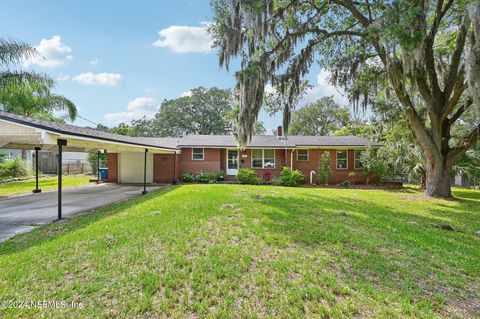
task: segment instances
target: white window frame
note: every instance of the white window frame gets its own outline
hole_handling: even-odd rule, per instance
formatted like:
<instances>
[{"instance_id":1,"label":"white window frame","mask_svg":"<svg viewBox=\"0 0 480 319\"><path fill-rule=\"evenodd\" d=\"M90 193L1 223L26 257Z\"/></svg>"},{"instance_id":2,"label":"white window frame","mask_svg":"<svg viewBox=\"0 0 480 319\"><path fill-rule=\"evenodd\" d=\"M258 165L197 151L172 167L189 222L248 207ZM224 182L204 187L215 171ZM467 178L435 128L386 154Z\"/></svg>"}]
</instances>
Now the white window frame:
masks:
<instances>
[{"instance_id":1,"label":"white window frame","mask_svg":"<svg viewBox=\"0 0 480 319\"><path fill-rule=\"evenodd\" d=\"M192 148L192 152L191 152L192 154L191 155L192 161L203 161L205 157L204 152L204 148L196 148ZM195 149L197 150L201 149L202 151L202 157L203 158L199 159L194 158L194 151ZM200 153L195 153L198 154Z\"/></svg>"},{"instance_id":2,"label":"white window frame","mask_svg":"<svg viewBox=\"0 0 480 319\"><path fill-rule=\"evenodd\" d=\"M309 161L309 149L297 149L297 161L299 161L304 162ZM308 152L306 154L307 158L305 159L299 159L300 151L304 151Z\"/></svg>"},{"instance_id":3,"label":"white window frame","mask_svg":"<svg viewBox=\"0 0 480 319\"><path fill-rule=\"evenodd\" d=\"M336 150L336 169L339 170L348 170L348 150ZM340 159L343 160L341 161L346 160L346 168L339 168L338 163L339 160L338 155L339 152L345 152L346 154L346 159Z\"/></svg>"},{"instance_id":4,"label":"white window frame","mask_svg":"<svg viewBox=\"0 0 480 319\"><path fill-rule=\"evenodd\" d=\"M357 154L356 156L357 151L361 152L365 151L361 149L357 149L355 150L354 151L354 169L357 170L363 170L363 167L357 167L357 161L360 161L360 158L357 158Z\"/></svg>"},{"instance_id":5,"label":"white window frame","mask_svg":"<svg viewBox=\"0 0 480 319\"><path fill-rule=\"evenodd\" d=\"M261 149L262 153L262 158L261 156L262 163L262 167L254 167L253 164L254 157L253 156L253 151L259 149L252 149L251 152L251 168L254 169L275 169L276 165L276 154L275 149L267 149L268 150L273 150L273 160L274 166L272 167L264 167L265 163L265 151L266 149Z\"/></svg>"}]
</instances>

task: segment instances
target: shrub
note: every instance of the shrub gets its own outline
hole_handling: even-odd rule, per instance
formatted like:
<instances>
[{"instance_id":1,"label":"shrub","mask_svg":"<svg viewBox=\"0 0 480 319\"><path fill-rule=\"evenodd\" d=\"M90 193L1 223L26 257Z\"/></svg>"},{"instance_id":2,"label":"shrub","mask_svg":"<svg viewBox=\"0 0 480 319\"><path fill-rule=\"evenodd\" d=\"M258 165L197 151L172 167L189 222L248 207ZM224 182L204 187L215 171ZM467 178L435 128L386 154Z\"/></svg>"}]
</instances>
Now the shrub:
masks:
<instances>
[{"instance_id":1,"label":"shrub","mask_svg":"<svg viewBox=\"0 0 480 319\"><path fill-rule=\"evenodd\" d=\"M88 153L88 161L90 164L92 169L92 173L95 175L97 174L98 166L97 168L98 160L98 152L93 151ZM108 153L102 152L104 153L100 153L100 167L108 167Z\"/></svg>"},{"instance_id":2,"label":"shrub","mask_svg":"<svg viewBox=\"0 0 480 319\"><path fill-rule=\"evenodd\" d=\"M274 178L272 178L271 181L271 185L276 186L282 186L282 180L278 177Z\"/></svg>"},{"instance_id":3,"label":"shrub","mask_svg":"<svg viewBox=\"0 0 480 319\"><path fill-rule=\"evenodd\" d=\"M287 186L293 187L298 186L298 184L304 180L304 176L301 172L297 170L293 170L287 167L284 167L281 172L279 177L281 181L282 185Z\"/></svg>"},{"instance_id":4,"label":"shrub","mask_svg":"<svg viewBox=\"0 0 480 319\"><path fill-rule=\"evenodd\" d=\"M320 166L317 173L317 181L319 184L323 184L327 185L330 179L332 172L330 165L330 154L327 150L321 155L320 162Z\"/></svg>"},{"instance_id":5,"label":"shrub","mask_svg":"<svg viewBox=\"0 0 480 319\"><path fill-rule=\"evenodd\" d=\"M378 155L376 149L371 147L367 147L362 153L360 159L363 167L363 171L366 178L366 184L368 185L371 177L375 174L381 179L385 178L388 170L384 159Z\"/></svg>"},{"instance_id":6,"label":"shrub","mask_svg":"<svg viewBox=\"0 0 480 319\"><path fill-rule=\"evenodd\" d=\"M223 181L224 179L225 173L222 171L218 171L216 174L216 180L219 181Z\"/></svg>"},{"instance_id":7,"label":"shrub","mask_svg":"<svg viewBox=\"0 0 480 319\"><path fill-rule=\"evenodd\" d=\"M236 177L239 182L243 184L247 184L256 185L260 184L261 179L257 176L255 171L251 169L247 168L240 168L238 172L237 177Z\"/></svg>"},{"instance_id":8,"label":"shrub","mask_svg":"<svg viewBox=\"0 0 480 319\"><path fill-rule=\"evenodd\" d=\"M186 172L181 175L181 177L182 181L188 183L190 183L194 181L194 178L192 174Z\"/></svg>"},{"instance_id":9,"label":"shrub","mask_svg":"<svg viewBox=\"0 0 480 319\"><path fill-rule=\"evenodd\" d=\"M16 157L16 158L9 160L6 161L0 164L0 178L4 179L7 178L12 178L25 177L31 175L31 172L27 164L20 157Z\"/></svg>"},{"instance_id":10,"label":"shrub","mask_svg":"<svg viewBox=\"0 0 480 319\"><path fill-rule=\"evenodd\" d=\"M263 172L262 176L262 180L267 183L270 183L272 178L272 172L268 170L267 170Z\"/></svg>"},{"instance_id":11,"label":"shrub","mask_svg":"<svg viewBox=\"0 0 480 319\"><path fill-rule=\"evenodd\" d=\"M201 170L199 171L198 171L195 177L195 181L198 183L216 183L218 177L218 173L216 172L208 172Z\"/></svg>"},{"instance_id":12,"label":"shrub","mask_svg":"<svg viewBox=\"0 0 480 319\"><path fill-rule=\"evenodd\" d=\"M348 175L351 180L352 185L354 185L355 181L354 177L356 176L356 172L352 171L351 170Z\"/></svg>"}]
</instances>

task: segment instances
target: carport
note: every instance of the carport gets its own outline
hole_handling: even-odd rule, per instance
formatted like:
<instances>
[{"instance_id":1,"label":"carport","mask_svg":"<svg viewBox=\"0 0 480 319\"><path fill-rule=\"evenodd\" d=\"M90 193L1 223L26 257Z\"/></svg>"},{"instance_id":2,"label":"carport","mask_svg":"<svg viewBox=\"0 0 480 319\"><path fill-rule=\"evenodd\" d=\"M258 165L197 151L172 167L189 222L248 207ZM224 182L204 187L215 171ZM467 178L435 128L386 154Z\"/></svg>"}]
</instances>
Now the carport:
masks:
<instances>
[{"instance_id":1,"label":"carport","mask_svg":"<svg viewBox=\"0 0 480 319\"><path fill-rule=\"evenodd\" d=\"M36 150L36 174L37 188L32 192L37 193L41 192L38 183L38 150L57 150L58 169L57 173L58 179L58 219L62 219L62 151L69 151L88 152L95 151L99 154L103 152L112 152L118 154L119 158L120 169L124 182L143 183L142 195L147 193L147 184L152 182L151 175L153 168L152 154L177 154L176 148L163 145L161 139L124 136L81 127L20 116L0 111L0 148L31 150ZM139 181L140 171L143 171L143 181ZM121 177L118 182L123 182Z\"/></svg>"}]
</instances>

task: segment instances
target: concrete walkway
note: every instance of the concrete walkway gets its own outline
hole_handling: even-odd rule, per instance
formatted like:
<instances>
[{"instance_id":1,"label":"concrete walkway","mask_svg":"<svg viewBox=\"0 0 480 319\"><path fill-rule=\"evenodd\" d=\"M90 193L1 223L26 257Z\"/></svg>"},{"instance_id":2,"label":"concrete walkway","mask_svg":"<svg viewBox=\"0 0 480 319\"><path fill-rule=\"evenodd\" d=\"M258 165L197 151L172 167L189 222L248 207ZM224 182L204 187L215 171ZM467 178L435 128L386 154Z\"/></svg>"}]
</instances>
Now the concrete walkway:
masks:
<instances>
[{"instance_id":1,"label":"concrete walkway","mask_svg":"<svg viewBox=\"0 0 480 319\"><path fill-rule=\"evenodd\" d=\"M37 226L54 221L57 217L57 191L34 194L3 199L0 200L0 242L12 237L16 234L30 231ZM93 210L107 205L113 203L121 201L140 195L143 188L142 186L135 186L112 184L99 184L66 189L62 191L63 203L63 217L66 218ZM159 188L162 186L157 185L146 187L151 191Z\"/></svg>"}]
</instances>

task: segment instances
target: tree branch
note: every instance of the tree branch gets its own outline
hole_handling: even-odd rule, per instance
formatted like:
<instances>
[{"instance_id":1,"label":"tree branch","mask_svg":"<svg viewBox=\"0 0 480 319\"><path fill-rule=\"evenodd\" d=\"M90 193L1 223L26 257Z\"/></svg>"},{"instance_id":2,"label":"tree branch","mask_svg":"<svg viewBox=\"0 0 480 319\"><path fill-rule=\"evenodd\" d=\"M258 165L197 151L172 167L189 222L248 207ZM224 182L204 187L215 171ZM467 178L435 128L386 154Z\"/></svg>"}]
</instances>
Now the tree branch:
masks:
<instances>
[{"instance_id":1,"label":"tree branch","mask_svg":"<svg viewBox=\"0 0 480 319\"><path fill-rule=\"evenodd\" d=\"M435 16L430 32L430 36L433 38L437 31L441 21L445 15L454 3L454 0L449 0L445 6L444 8L443 5L444 1L443 0L439 0L437 4Z\"/></svg>"},{"instance_id":2,"label":"tree branch","mask_svg":"<svg viewBox=\"0 0 480 319\"><path fill-rule=\"evenodd\" d=\"M453 90L453 94L451 98L446 102L443 110L442 111L442 118L444 119L448 117L448 116L453 110L462 96L464 92L467 88L468 86L466 82L465 81L465 73L462 69L456 79L455 84Z\"/></svg>"},{"instance_id":3,"label":"tree branch","mask_svg":"<svg viewBox=\"0 0 480 319\"><path fill-rule=\"evenodd\" d=\"M477 124L457 145L457 146L452 149L448 156L448 160L452 163L454 163L458 160L464 155L466 151L472 147L478 140L480 135L480 124Z\"/></svg>"},{"instance_id":4,"label":"tree branch","mask_svg":"<svg viewBox=\"0 0 480 319\"><path fill-rule=\"evenodd\" d=\"M472 99L468 99L462 106L457 109L457 110L452 116L449 120L451 126L452 125L461 117L461 115L473 104L473 100Z\"/></svg>"},{"instance_id":5,"label":"tree branch","mask_svg":"<svg viewBox=\"0 0 480 319\"><path fill-rule=\"evenodd\" d=\"M362 14L355 6L354 4L355 3L350 0L344 0L346 1L338 0L332 0L331 2L335 3L345 8L350 11L355 18L364 26L368 26L370 23L369 19Z\"/></svg>"},{"instance_id":6,"label":"tree branch","mask_svg":"<svg viewBox=\"0 0 480 319\"><path fill-rule=\"evenodd\" d=\"M451 94L455 84L456 79L459 74L464 67L460 68L461 57L464 50L466 40L470 22L469 16L467 12L464 17L463 22L458 35L456 43L456 47L451 59L450 67L447 78L445 82L445 86L444 90L445 98L449 98Z\"/></svg>"}]
</instances>

